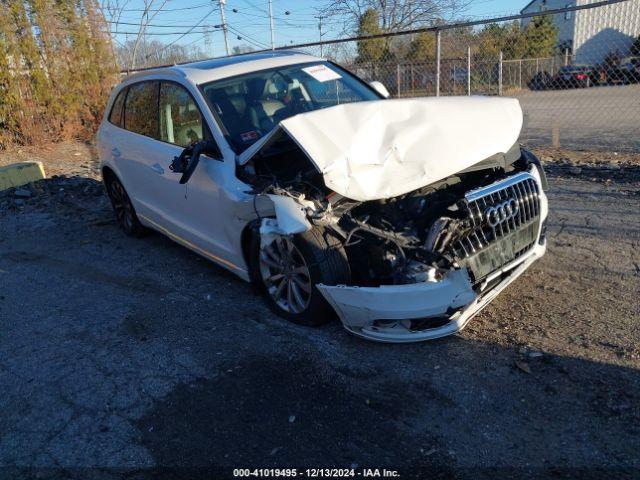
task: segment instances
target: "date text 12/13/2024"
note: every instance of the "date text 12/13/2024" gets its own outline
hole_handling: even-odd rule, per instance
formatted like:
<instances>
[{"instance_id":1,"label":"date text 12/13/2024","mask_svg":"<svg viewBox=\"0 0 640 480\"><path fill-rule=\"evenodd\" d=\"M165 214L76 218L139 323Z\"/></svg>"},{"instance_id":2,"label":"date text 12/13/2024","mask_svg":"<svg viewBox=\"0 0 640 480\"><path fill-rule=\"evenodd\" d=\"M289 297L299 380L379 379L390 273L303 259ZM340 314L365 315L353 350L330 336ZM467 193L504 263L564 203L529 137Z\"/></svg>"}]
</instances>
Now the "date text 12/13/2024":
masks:
<instances>
[{"instance_id":1,"label":"date text 12/13/2024","mask_svg":"<svg viewBox=\"0 0 640 480\"><path fill-rule=\"evenodd\" d=\"M233 476L239 478L245 477L264 478L296 478L294 477L306 478L401 478L400 473L396 470L373 468L365 468L361 469L351 468L346 469L332 468L312 468L302 469L288 468L276 469L272 468L266 469L255 469L242 468L233 470Z\"/></svg>"}]
</instances>

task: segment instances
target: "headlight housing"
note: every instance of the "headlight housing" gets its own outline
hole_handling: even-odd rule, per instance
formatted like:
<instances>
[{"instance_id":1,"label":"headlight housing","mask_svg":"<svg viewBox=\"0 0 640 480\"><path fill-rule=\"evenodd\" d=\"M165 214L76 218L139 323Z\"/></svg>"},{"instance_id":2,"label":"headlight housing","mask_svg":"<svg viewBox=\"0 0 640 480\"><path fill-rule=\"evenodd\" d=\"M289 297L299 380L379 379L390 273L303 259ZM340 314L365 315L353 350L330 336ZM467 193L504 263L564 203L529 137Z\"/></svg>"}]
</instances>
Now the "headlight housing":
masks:
<instances>
[{"instance_id":1,"label":"headlight housing","mask_svg":"<svg viewBox=\"0 0 640 480\"><path fill-rule=\"evenodd\" d=\"M541 163L537 156L530 151L526 149L521 147L521 159L525 162L525 166L533 165L538 171L540 178L540 182L543 189L546 190L548 189L548 185L547 178Z\"/></svg>"}]
</instances>

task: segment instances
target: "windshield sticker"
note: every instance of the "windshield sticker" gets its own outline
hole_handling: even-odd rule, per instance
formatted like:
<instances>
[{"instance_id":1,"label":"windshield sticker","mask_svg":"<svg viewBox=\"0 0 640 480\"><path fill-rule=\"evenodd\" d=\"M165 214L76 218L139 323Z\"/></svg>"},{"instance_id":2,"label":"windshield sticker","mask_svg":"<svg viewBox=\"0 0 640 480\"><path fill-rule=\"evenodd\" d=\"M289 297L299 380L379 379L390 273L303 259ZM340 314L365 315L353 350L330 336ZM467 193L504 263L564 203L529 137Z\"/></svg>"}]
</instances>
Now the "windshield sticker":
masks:
<instances>
[{"instance_id":1,"label":"windshield sticker","mask_svg":"<svg viewBox=\"0 0 640 480\"><path fill-rule=\"evenodd\" d=\"M243 142L249 142L255 140L257 140L259 137L258 133L254 130L246 132L240 133L240 137Z\"/></svg>"},{"instance_id":2,"label":"windshield sticker","mask_svg":"<svg viewBox=\"0 0 640 480\"><path fill-rule=\"evenodd\" d=\"M340 79L342 76L324 65L314 65L316 66L307 67L302 69L303 71L315 79L320 82L325 82Z\"/></svg>"}]
</instances>

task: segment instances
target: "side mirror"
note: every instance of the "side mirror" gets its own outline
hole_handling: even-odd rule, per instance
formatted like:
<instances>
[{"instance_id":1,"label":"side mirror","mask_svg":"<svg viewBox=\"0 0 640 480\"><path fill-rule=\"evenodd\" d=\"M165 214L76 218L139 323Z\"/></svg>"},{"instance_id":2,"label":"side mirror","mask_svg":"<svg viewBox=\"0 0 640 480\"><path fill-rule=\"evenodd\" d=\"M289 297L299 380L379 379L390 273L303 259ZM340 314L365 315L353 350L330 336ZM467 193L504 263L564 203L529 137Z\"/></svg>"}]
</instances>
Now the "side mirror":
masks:
<instances>
[{"instance_id":1,"label":"side mirror","mask_svg":"<svg viewBox=\"0 0 640 480\"><path fill-rule=\"evenodd\" d=\"M214 160L223 161L216 143L211 141L202 141L192 144L184 149L179 156L175 157L169 167L172 172L183 174L179 182L181 184L187 183L194 172L199 162L201 154L210 155Z\"/></svg>"},{"instance_id":2,"label":"side mirror","mask_svg":"<svg viewBox=\"0 0 640 480\"><path fill-rule=\"evenodd\" d=\"M371 81L373 82L369 82L369 86L371 87L382 96L385 98L389 98L390 94L386 87L381 82L377 81Z\"/></svg>"}]
</instances>

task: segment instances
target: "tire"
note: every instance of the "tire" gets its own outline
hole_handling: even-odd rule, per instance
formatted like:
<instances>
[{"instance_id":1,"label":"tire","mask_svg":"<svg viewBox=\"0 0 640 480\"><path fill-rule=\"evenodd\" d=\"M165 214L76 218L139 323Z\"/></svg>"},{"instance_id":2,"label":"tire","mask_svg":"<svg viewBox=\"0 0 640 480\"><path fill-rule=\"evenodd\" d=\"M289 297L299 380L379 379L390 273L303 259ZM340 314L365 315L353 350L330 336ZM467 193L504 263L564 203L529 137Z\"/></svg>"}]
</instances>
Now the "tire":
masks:
<instances>
[{"instance_id":1,"label":"tire","mask_svg":"<svg viewBox=\"0 0 640 480\"><path fill-rule=\"evenodd\" d=\"M321 283L329 285L346 284L350 279L350 270L346 255L341 243L330 231L317 227L308 231L289 237L277 237L268 249L256 251L255 262L268 306L273 312L291 322L307 326L319 326L329 322L335 318L335 313L316 286ZM283 252L289 251L291 248L291 266L286 268L274 267L273 262ZM307 273L302 271L302 261Z\"/></svg>"},{"instance_id":2,"label":"tire","mask_svg":"<svg viewBox=\"0 0 640 480\"><path fill-rule=\"evenodd\" d=\"M113 173L105 174L105 187L117 220L118 224L127 235L133 237L140 237L149 232L140 222L128 195L124 187L117 177Z\"/></svg>"}]
</instances>

